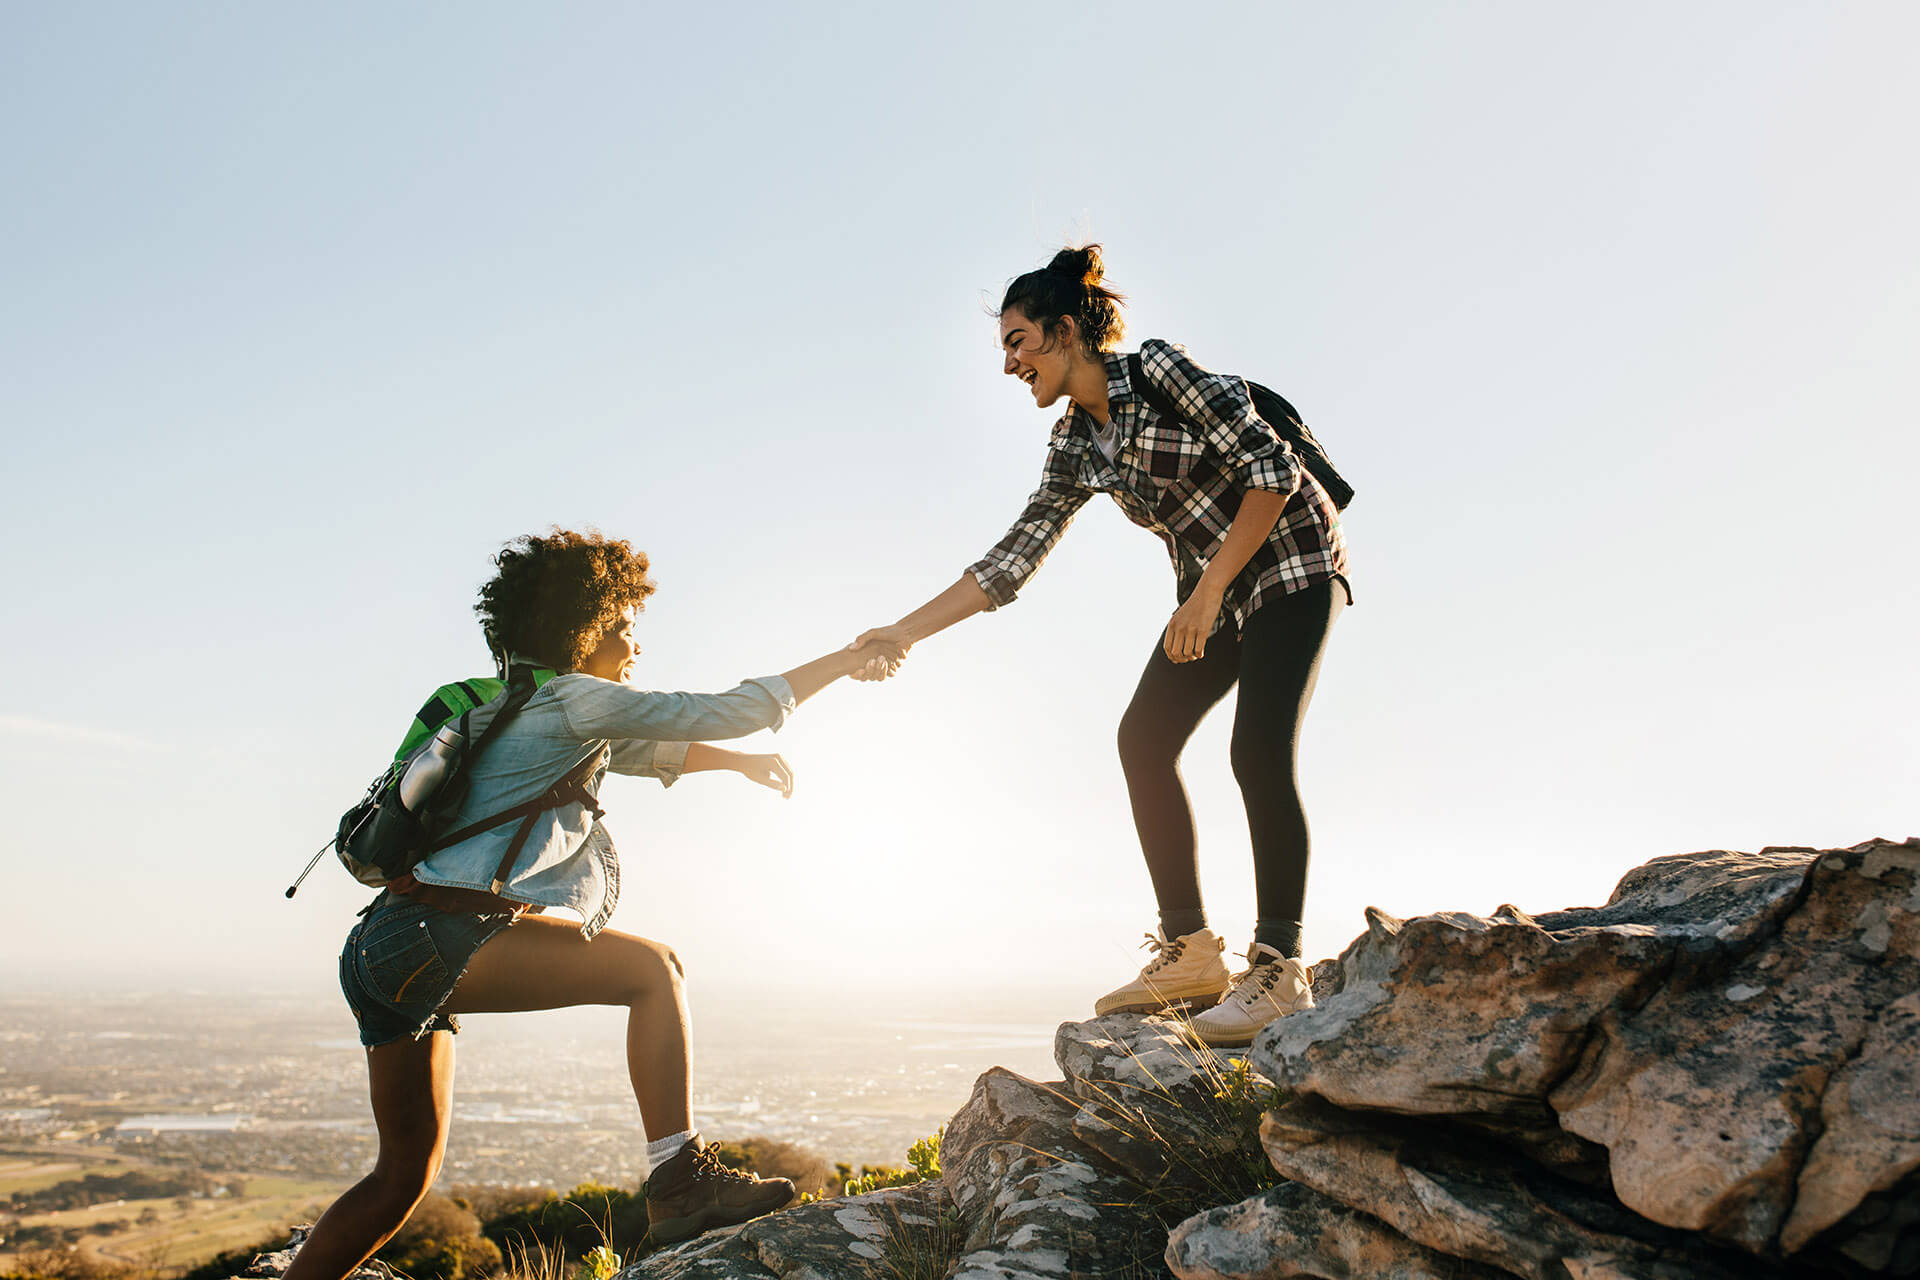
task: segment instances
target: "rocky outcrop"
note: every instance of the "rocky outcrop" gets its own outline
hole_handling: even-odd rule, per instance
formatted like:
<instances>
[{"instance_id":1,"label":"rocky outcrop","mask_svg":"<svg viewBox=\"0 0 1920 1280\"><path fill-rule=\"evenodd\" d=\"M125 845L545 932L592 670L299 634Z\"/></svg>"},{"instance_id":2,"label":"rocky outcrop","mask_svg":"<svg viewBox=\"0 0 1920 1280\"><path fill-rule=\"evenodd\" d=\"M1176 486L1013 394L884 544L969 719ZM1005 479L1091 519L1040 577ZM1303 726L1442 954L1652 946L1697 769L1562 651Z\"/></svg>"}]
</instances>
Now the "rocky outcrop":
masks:
<instances>
[{"instance_id":1,"label":"rocky outcrop","mask_svg":"<svg viewBox=\"0 0 1920 1280\"><path fill-rule=\"evenodd\" d=\"M1440 1127L1381 1125L1310 1099L1286 1105L1265 1119L1261 1136L1281 1173L1347 1207L1365 1206L1363 1211L1413 1243L1451 1259L1477 1263L1534 1280L1559 1280L1568 1274L1689 1280L1739 1280L1773 1273L1683 1232L1663 1229L1636 1217L1612 1200L1496 1148Z\"/></svg>"},{"instance_id":2,"label":"rocky outcrop","mask_svg":"<svg viewBox=\"0 0 1920 1280\"><path fill-rule=\"evenodd\" d=\"M1182 1280L1318 1277L1322 1280L1713 1280L1920 1275L1920 840L1823 851L1710 852L1660 859L1628 874L1605 906L1533 916L1507 905L1485 917L1453 912L1400 920L1369 910L1366 933L1315 973L1317 1007L1270 1026L1239 1067L1187 1041L1176 1019L1119 1016L1062 1025L1054 1048L1063 1078L1047 1083L989 1070L946 1132L941 1183L800 1208L641 1261L627 1278L947 1276L968 1280L1161 1275L1160 1261Z\"/></svg>"},{"instance_id":3,"label":"rocky outcrop","mask_svg":"<svg viewBox=\"0 0 1920 1280\"><path fill-rule=\"evenodd\" d=\"M1317 1007L1274 1023L1239 1063L1192 1044L1175 1018L1117 1016L1062 1025L1054 1048L1062 1079L1039 1083L997 1068L986 1073L946 1130L939 1181L802 1206L642 1258L620 1280L880 1280L883 1276L990 1280L1176 1276L1183 1280L1495 1280L1777 1280L1920 1275L1920 839L1833 850L1787 849L1664 857L1628 874L1605 906L1533 916L1507 905L1484 917L1448 912L1401 921L1369 910L1366 933L1315 972ZM251 1277L281 1275L289 1251L256 1259Z\"/></svg>"},{"instance_id":4,"label":"rocky outcrop","mask_svg":"<svg viewBox=\"0 0 1920 1280\"><path fill-rule=\"evenodd\" d=\"M1707 853L1660 859L1628 874L1605 907L1533 917L1507 906L1486 917L1447 913L1401 921L1370 911L1368 931L1316 977L1320 1006L1271 1026L1255 1045L1254 1061L1288 1098L1265 1119L1261 1141L1281 1175L1429 1250L1520 1276L1721 1276L1917 1274L1920 1263L1920 841L1875 841L1845 850L1770 849L1758 854ZM1302 1270L1210 1270L1169 1251L1178 1275L1336 1275L1323 1260L1300 1255Z\"/></svg>"},{"instance_id":5,"label":"rocky outcrop","mask_svg":"<svg viewBox=\"0 0 1920 1280\"><path fill-rule=\"evenodd\" d=\"M1074 1137L1135 1183L1157 1189L1162 1198L1217 1189L1219 1182L1248 1174L1247 1141L1256 1133L1255 1080L1249 1076L1237 1086L1244 1102L1233 1099L1232 1067L1224 1057L1198 1046L1178 1019L1122 1016L1063 1024L1056 1035L1055 1058L1066 1077L1066 1089L1077 1104L1072 1123ZM1255 1161L1251 1168L1266 1176Z\"/></svg>"},{"instance_id":6,"label":"rocky outcrop","mask_svg":"<svg viewBox=\"0 0 1920 1280\"><path fill-rule=\"evenodd\" d=\"M1199 1208L1240 1197L1273 1177L1257 1142L1257 1109L1245 1101L1266 1085L1243 1070L1237 1077L1214 1054L1187 1041L1176 1021L1157 1017L1117 1016L1061 1026L1054 1049L1063 1079L1040 1083L996 1067L983 1075L944 1133L939 1183L793 1209L647 1257L625 1272L622 1280L806 1280L887 1275L944 1276L957 1280L1162 1275L1168 1227ZM851 1225L840 1214L863 1215ZM886 1227L892 1217L906 1229Z\"/></svg>"},{"instance_id":7,"label":"rocky outcrop","mask_svg":"<svg viewBox=\"0 0 1920 1280\"><path fill-rule=\"evenodd\" d=\"M1153 1249L1141 1240L1143 1224L1126 1207L1138 1193L1074 1136L1077 1107L1063 1082L1041 1085L997 1068L981 1079L971 1100L949 1126L943 1149L943 1179L970 1228L952 1274L971 1280L1038 1274L1065 1275L1077 1270L1115 1268Z\"/></svg>"},{"instance_id":8,"label":"rocky outcrop","mask_svg":"<svg viewBox=\"0 0 1920 1280\"><path fill-rule=\"evenodd\" d=\"M1424 1247L1366 1214L1357 1212L1298 1183L1282 1183L1256 1197L1195 1216L1177 1227L1170 1239L1165 1259L1175 1274L1187 1280L1285 1280L1294 1276L1320 1280L1499 1280L1508 1273Z\"/></svg>"},{"instance_id":9,"label":"rocky outcrop","mask_svg":"<svg viewBox=\"0 0 1920 1280\"><path fill-rule=\"evenodd\" d=\"M241 1274L241 1280L277 1280L291 1264L294 1255L305 1242L312 1229L311 1224L301 1224L290 1227L290 1238L288 1244L280 1250L255 1255ZM394 1273L384 1263L370 1262L357 1268L347 1276L345 1280L394 1280Z\"/></svg>"},{"instance_id":10,"label":"rocky outcrop","mask_svg":"<svg viewBox=\"0 0 1920 1280\"><path fill-rule=\"evenodd\" d=\"M999 1069L988 1072L947 1130L943 1153L944 1179L971 1228L953 1280L998 1280L1002 1277L1151 1274L1157 1270L1168 1222L1232 1189L1250 1189L1265 1170L1245 1157L1254 1134L1254 1113L1218 1096L1227 1082L1217 1057L1191 1043L1174 1020L1123 1015L1063 1025L1056 1036L1055 1057L1066 1079L1040 1085Z\"/></svg>"},{"instance_id":11,"label":"rocky outcrop","mask_svg":"<svg viewBox=\"0 0 1920 1280\"><path fill-rule=\"evenodd\" d=\"M939 1182L796 1206L729 1231L709 1234L681 1246L653 1254L622 1274L664 1280L887 1280L900 1275L908 1260L937 1255L951 1204Z\"/></svg>"}]
</instances>

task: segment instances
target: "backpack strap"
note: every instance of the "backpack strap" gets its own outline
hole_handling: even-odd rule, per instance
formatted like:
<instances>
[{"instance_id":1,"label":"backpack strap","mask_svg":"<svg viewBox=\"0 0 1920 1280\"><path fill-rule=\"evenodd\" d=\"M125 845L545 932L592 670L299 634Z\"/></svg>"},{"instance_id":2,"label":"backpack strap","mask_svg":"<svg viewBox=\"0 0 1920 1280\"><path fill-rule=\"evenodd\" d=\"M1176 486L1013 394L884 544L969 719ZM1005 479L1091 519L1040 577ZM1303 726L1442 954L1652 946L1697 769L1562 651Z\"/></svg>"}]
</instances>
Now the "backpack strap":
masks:
<instances>
[{"instance_id":1,"label":"backpack strap","mask_svg":"<svg viewBox=\"0 0 1920 1280\"><path fill-rule=\"evenodd\" d=\"M574 766L546 792L532 800L488 821L488 826L497 826L514 817L523 817L522 823L504 853L491 880L490 892L499 895L530 834L540 813L575 801L583 804L593 819L598 820L605 813L585 783L598 766L600 754L597 750Z\"/></svg>"},{"instance_id":2,"label":"backpack strap","mask_svg":"<svg viewBox=\"0 0 1920 1280\"><path fill-rule=\"evenodd\" d=\"M1353 497L1353 488L1339 473L1324 450L1293 406L1276 392L1257 383L1243 380L1250 402L1261 417L1297 455L1306 469L1329 495L1338 510L1344 510ZM1131 388L1158 413L1183 422L1190 421L1166 393L1147 378L1140 355L1136 353L1126 356ZM1263 398L1270 401L1267 412L1260 411Z\"/></svg>"},{"instance_id":3,"label":"backpack strap","mask_svg":"<svg viewBox=\"0 0 1920 1280\"><path fill-rule=\"evenodd\" d=\"M1140 355L1136 353L1126 356L1132 389L1160 414L1184 422L1191 422L1190 416L1182 412L1167 393L1147 378ZM1270 389L1259 388L1263 394L1272 398L1284 412L1282 420L1268 423L1280 436L1291 444L1305 431L1304 425L1291 404ZM1259 409L1255 392L1257 384L1241 379L1257 414Z\"/></svg>"},{"instance_id":4,"label":"backpack strap","mask_svg":"<svg viewBox=\"0 0 1920 1280\"><path fill-rule=\"evenodd\" d=\"M1147 378L1141 357L1137 352L1128 355L1126 359L1131 389L1160 414L1184 422L1187 418L1177 408L1170 397Z\"/></svg>"},{"instance_id":5,"label":"backpack strap","mask_svg":"<svg viewBox=\"0 0 1920 1280\"><path fill-rule=\"evenodd\" d=\"M596 819L605 813L585 784L586 778L591 776L598 764L599 752L587 756L551 787L540 795L445 834L426 847L423 853L433 853L515 820L534 816L548 809L577 801L583 804Z\"/></svg>"},{"instance_id":6,"label":"backpack strap","mask_svg":"<svg viewBox=\"0 0 1920 1280\"><path fill-rule=\"evenodd\" d=\"M518 819L522 823L507 848L493 878L492 891L497 895L530 835L539 813L571 803L580 802L596 820L605 814L585 782L597 769L601 753L597 750L586 755L541 795L459 828L436 839L421 851L421 858ZM501 707L466 752L467 763L514 718L539 688L531 668L523 667L510 672L508 693Z\"/></svg>"},{"instance_id":7,"label":"backpack strap","mask_svg":"<svg viewBox=\"0 0 1920 1280\"><path fill-rule=\"evenodd\" d=\"M516 671L509 679L503 703L480 734L467 749L465 755L468 766L483 746L494 738L520 711L539 689L530 673L523 675Z\"/></svg>"}]
</instances>

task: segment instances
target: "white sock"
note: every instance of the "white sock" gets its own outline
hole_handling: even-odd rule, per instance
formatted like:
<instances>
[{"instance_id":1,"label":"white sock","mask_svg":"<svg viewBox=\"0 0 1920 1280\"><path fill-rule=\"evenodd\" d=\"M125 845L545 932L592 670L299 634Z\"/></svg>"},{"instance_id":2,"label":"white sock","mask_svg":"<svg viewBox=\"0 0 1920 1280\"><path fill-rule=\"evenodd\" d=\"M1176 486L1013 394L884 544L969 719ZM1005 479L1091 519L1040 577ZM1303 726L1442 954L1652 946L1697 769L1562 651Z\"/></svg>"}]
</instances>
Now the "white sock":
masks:
<instances>
[{"instance_id":1,"label":"white sock","mask_svg":"<svg viewBox=\"0 0 1920 1280\"><path fill-rule=\"evenodd\" d=\"M696 1138L696 1131L687 1130L651 1141L647 1145L647 1154L650 1167L656 1168L679 1153L681 1149Z\"/></svg>"}]
</instances>

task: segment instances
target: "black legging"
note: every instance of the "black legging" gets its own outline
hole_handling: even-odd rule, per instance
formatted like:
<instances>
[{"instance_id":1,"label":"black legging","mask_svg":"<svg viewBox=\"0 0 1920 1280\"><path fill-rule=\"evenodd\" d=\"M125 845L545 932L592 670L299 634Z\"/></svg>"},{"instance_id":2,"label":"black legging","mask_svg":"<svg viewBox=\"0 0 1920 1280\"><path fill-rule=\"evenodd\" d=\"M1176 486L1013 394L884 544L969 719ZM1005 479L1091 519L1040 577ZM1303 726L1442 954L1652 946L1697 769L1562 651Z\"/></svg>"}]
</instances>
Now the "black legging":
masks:
<instances>
[{"instance_id":1,"label":"black legging","mask_svg":"<svg viewBox=\"0 0 1920 1280\"><path fill-rule=\"evenodd\" d=\"M1348 597L1344 580L1338 579L1264 601L1236 640L1229 625L1209 639L1202 659L1175 665L1157 643L1119 728L1119 747L1139 835L1161 912L1201 909L1193 816L1178 768L1179 756L1202 718L1238 682L1240 688L1231 742L1231 763L1246 806L1255 870L1258 916L1262 922L1298 922L1302 914L1309 850L1308 827L1297 787L1296 758L1300 728L1313 691L1330 626Z\"/></svg>"}]
</instances>

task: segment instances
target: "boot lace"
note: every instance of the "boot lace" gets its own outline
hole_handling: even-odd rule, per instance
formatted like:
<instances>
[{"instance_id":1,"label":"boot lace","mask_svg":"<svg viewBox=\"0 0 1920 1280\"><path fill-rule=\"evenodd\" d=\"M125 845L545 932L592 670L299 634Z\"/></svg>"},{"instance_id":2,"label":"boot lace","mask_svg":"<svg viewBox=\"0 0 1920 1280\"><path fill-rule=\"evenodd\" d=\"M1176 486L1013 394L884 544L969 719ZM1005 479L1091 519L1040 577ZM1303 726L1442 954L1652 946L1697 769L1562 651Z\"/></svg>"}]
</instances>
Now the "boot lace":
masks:
<instances>
[{"instance_id":1,"label":"boot lace","mask_svg":"<svg viewBox=\"0 0 1920 1280\"><path fill-rule=\"evenodd\" d=\"M1237 1002L1250 1007L1259 1000L1270 995L1285 973L1287 966L1278 958L1250 964L1250 968L1233 977L1233 997Z\"/></svg>"},{"instance_id":2,"label":"boot lace","mask_svg":"<svg viewBox=\"0 0 1920 1280\"><path fill-rule=\"evenodd\" d=\"M692 1151L691 1166L694 1177L749 1182L759 1181L756 1176L730 1167L721 1162L711 1147L703 1144Z\"/></svg>"},{"instance_id":3,"label":"boot lace","mask_svg":"<svg viewBox=\"0 0 1920 1280\"><path fill-rule=\"evenodd\" d=\"M1142 971L1143 976L1157 971L1179 960L1184 950L1185 937L1169 941L1158 934L1149 933L1145 935L1145 941L1142 945L1143 949L1150 949L1154 954Z\"/></svg>"}]
</instances>

